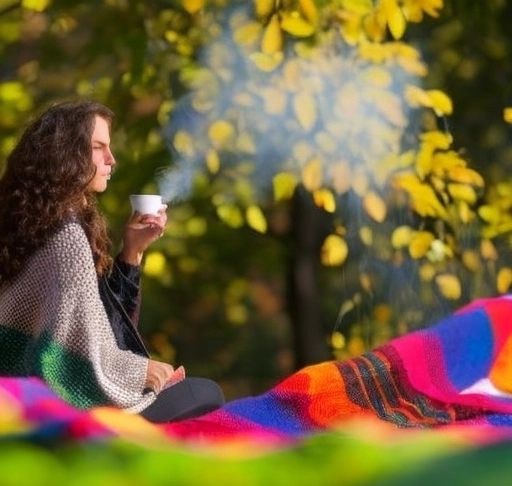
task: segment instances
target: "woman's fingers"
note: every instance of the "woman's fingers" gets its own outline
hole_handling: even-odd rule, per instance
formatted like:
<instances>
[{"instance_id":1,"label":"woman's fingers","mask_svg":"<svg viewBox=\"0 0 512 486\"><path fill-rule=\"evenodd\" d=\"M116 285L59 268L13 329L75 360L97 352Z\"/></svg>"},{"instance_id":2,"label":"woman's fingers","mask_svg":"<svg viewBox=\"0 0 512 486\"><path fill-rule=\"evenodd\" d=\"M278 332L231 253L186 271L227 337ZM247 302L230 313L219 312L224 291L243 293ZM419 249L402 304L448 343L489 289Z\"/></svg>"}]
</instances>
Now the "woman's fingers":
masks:
<instances>
[{"instance_id":1,"label":"woman's fingers","mask_svg":"<svg viewBox=\"0 0 512 486\"><path fill-rule=\"evenodd\" d=\"M172 377L174 373L174 368L170 364L157 361L153 360L149 360L147 373L146 380L146 386L152 389L157 393L159 393L169 381Z\"/></svg>"},{"instance_id":2,"label":"woman's fingers","mask_svg":"<svg viewBox=\"0 0 512 486\"><path fill-rule=\"evenodd\" d=\"M183 366L179 366L173 373L168 382L169 384L173 384L183 380L185 377L185 370Z\"/></svg>"}]
</instances>

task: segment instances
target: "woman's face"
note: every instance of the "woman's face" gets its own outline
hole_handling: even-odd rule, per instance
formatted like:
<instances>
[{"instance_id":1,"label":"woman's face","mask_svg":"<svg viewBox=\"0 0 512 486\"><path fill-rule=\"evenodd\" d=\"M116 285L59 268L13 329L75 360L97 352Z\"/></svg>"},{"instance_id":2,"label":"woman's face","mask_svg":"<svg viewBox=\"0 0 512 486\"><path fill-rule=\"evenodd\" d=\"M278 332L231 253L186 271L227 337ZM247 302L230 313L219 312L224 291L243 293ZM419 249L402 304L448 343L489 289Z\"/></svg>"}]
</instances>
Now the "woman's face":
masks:
<instances>
[{"instance_id":1,"label":"woman's face","mask_svg":"<svg viewBox=\"0 0 512 486\"><path fill-rule=\"evenodd\" d=\"M91 192L103 192L107 187L107 183L110 178L112 170L115 164L115 160L110 149L110 130L107 121L99 116L95 116L95 126L93 131L91 140L92 146L92 162L96 168L96 172L88 187Z\"/></svg>"}]
</instances>

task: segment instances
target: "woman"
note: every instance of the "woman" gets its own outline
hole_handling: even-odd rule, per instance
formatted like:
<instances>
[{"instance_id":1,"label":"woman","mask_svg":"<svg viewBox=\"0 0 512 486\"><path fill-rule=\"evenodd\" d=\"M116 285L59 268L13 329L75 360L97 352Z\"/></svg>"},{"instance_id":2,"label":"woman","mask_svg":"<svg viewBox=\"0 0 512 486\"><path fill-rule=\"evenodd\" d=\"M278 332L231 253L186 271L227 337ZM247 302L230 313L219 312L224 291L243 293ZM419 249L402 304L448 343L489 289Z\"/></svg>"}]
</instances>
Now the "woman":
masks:
<instances>
[{"instance_id":1,"label":"woman","mask_svg":"<svg viewBox=\"0 0 512 486\"><path fill-rule=\"evenodd\" d=\"M134 214L125 226L121 251L114 260L109 253L110 244L105 222L98 209L96 194L105 191L115 164L110 148L110 132L114 114L109 109L93 100L54 104L28 126L10 155L0 182L0 376L38 376L68 402L80 408L111 405L142 415L153 422L163 422L196 416L222 406L224 399L218 384L203 378L185 378L183 366L175 370L171 365L150 358L137 328L140 293L140 267L145 249L162 235L166 222L165 205L157 216Z\"/></svg>"}]
</instances>

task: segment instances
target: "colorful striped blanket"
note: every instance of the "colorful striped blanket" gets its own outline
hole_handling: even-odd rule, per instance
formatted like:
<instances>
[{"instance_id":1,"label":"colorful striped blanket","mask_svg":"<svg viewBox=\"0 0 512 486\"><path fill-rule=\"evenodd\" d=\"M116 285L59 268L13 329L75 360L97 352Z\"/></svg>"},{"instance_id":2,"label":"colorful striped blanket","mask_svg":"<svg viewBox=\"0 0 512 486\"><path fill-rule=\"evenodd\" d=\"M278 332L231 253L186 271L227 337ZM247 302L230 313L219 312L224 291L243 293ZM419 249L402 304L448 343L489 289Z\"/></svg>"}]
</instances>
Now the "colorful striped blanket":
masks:
<instances>
[{"instance_id":1,"label":"colorful striped blanket","mask_svg":"<svg viewBox=\"0 0 512 486\"><path fill-rule=\"evenodd\" d=\"M92 445L109 450L120 442L135 448L139 457L155 460L156 454L176 475L175 466L187 462L190 472L214 464L222 469L228 479L244 472L232 459L241 460L247 466L247 459L260 461L259 473L250 467L252 482L233 482L228 484L260 484L273 480L261 471L273 470L277 479L280 460L292 469L287 472L296 479L290 484L303 484L316 468L317 480L305 484L331 484L332 478L338 478L342 484L372 484L373 474L382 479L396 475L394 484L399 484L396 465L398 456L411 465L411 457L415 457L416 464L472 451L488 451L490 447L512 448L512 297L503 297L476 301L431 327L395 339L363 355L341 362L325 362L302 369L263 394L229 402L222 408L203 417L165 425L153 425L141 418L113 408L97 408L81 411L66 404L37 379L0 378L0 443L42 444L46 451L49 443L57 450L72 445ZM348 467L339 469L341 462Z\"/></svg>"}]
</instances>

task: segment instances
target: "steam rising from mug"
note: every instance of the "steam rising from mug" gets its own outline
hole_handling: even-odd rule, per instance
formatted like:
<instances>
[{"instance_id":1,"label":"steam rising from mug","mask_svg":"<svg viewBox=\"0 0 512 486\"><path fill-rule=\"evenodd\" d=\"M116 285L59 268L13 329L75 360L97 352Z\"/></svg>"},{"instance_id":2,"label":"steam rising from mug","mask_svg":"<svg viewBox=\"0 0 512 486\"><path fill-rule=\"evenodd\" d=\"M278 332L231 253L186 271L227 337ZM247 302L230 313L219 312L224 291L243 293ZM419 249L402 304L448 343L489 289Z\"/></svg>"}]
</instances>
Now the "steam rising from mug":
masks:
<instances>
[{"instance_id":1,"label":"steam rising from mug","mask_svg":"<svg viewBox=\"0 0 512 486\"><path fill-rule=\"evenodd\" d=\"M376 162L388 160L417 145L416 132L420 121L402 97L408 83L416 84L419 76L407 72L398 62L378 65L358 58L350 49L335 51L331 48L320 49L311 57L287 53L282 67L270 72L260 71L241 46L233 26L245 22L249 25L253 16L249 1L241 7L225 8L223 16L218 16L218 36L212 39L198 57L197 77L190 84L191 91L178 101L164 130L164 137L173 157L173 167L160 172L158 179L160 193L166 203L180 202L190 196L199 174L207 174L208 182L204 188L214 194L222 193L228 201L237 201L242 180L250 186L251 199L263 201L273 194L274 178L284 171L301 181L311 162L317 162L319 180L315 186L334 187L338 193L343 193L353 179L363 176L382 184L381 173L374 170ZM217 159L213 165L208 157L213 153Z\"/></svg>"},{"instance_id":2,"label":"steam rising from mug","mask_svg":"<svg viewBox=\"0 0 512 486\"><path fill-rule=\"evenodd\" d=\"M160 170L157 176L157 183L159 187L159 192L164 203L169 204L173 204L184 200L190 195L192 191L194 172L192 168L181 163L178 167Z\"/></svg>"}]
</instances>

